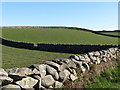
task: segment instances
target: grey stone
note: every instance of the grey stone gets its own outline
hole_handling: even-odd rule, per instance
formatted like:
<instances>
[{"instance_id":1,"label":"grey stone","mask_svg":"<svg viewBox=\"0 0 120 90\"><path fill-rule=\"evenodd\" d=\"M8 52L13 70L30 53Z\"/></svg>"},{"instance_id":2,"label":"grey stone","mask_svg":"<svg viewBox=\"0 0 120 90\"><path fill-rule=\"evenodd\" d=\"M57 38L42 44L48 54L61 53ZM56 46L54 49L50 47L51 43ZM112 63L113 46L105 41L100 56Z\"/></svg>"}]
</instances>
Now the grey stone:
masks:
<instances>
[{"instance_id":1,"label":"grey stone","mask_svg":"<svg viewBox=\"0 0 120 90\"><path fill-rule=\"evenodd\" d=\"M8 74L4 69L0 69L0 76L8 76Z\"/></svg>"},{"instance_id":2,"label":"grey stone","mask_svg":"<svg viewBox=\"0 0 120 90\"><path fill-rule=\"evenodd\" d=\"M40 74L40 71L35 68L32 69L33 74Z\"/></svg>"},{"instance_id":3,"label":"grey stone","mask_svg":"<svg viewBox=\"0 0 120 90\"><path fill-rule=\"evenodd\" d=\"M96 57L97 61L97 64L100 64L101 62L100 58L98 57Z\"/></svg>"},{"instance_id":4,"label":"grey stone","mask_svg":"<svg viewBox=\"0 0 120 90\"><path fill-rule=\"evenodd\" d=\"M70 60L67 65L69 68L73 68L73 69L77 68L75 63L73 62L75 61Z\"/></svg>"},{"instance_id":5,"label":"grey stone","mask_svg":"<svg viewBox=\"0 0 120 90\"><path fill-rule=\"evenodd\" d=\"M102 53L104 52L100 51L99 50L100 56L104 54Z\"/></svg>"},{"instance_id":6,"label":"grey stone","mask_svg":"<svg viewBox=\"0 0 120 90\"><path fill-rule=\"evenodd\" d=\"M75 81L78 77L73 75L74 74L70 74L70 79L71 81Z\"/></svg>"},{"instance_id":7,"label":"grey stone","mask_svg":"<svg viewBox=\"0 0 120 90\"><path fill-rule=\"evenodd\" d=\"M0 84L4 84L3 85L9 84L13 82L13 79L9 78L11 77L4 76L0 76Z\"/></svg>"},{"instance_id":8,"label":"grey stone","mask_svg":"<svg viewBox=\"0 0 120 90\"><path fill-rule=\"evenodd\" d=\"M12 69L8 69L4 70L9 74L14 73L16 73L19 68L10 68Z\"/></svg>"},{"instance_id":9,"label":"grey stone","mask_svg":"<svg viewBox=\"0 0 120 90\"><path fill-rule=\"evenodd\" d=\"M62 60L60 59L54 59L56 60L51 60L54 62L60 65L62 65L64 63L60 61Z\"/></svg>"},{"instance_id":10,"label":"grey stone","mask_svg":"<svg viewBox=\"0 0 120 90\"><path fill-rule=\"evenodd\" d=\"M25 77L27 78L23 78L22 80L15 82L17 84L23 88L25 89L32 88L37 84L38 80L34 79L31 77Z\"/></svg>"},{"instance_id":11,"label":"grey stone","mask_svg":"<svg viewBox=\"0 0 120 90\"><path fill-rule=\"evenodd\" d=\"M79 57L77 55L73 55L68 58L72 59L79 60Z\"/></svg>"},{"instance_id":12,"label":"grey stone","mask_svg":"<svg viewBox=\"0 0 120 90\"><path fill-rule=\"evenodd\" d=\"M33 74L32 70L28 68L14 68L12 69L8 69L6 70L10 76L11 75L14 74L15 75L16 74L17 75L24 76Z\"/></svg>"},{"instance_id":13,"label":"grey stone","mask_svg":"<svg viewBox=\"0 0 120 90\"><path fill-rule=\"evenodd\" d=\"M87 68L85 69L89 71L90 70L90 66L85 62L84 63L83 61L82 66L84 66L84 68Z\"/></svg>"},{"instance_id":14,"label":"grey stone","mask_svg":"<svg viewBox=\"0 0 120 90\"><path fill-rule=\"evenodd\" d=\"M49 86L50 89L54 87L53 86Z\"/></svg>"},{"instance_id":15,"label":"grey stone","mask_svg":"<svg viewBox=\"0 0 120 90\"><path fill-rule=\"evenodd\" d=\"M48 90L43 86L41 84L41 89L46 90Z\"/></svg>"},{"instance_id":16,"label":"grey stone","mask_svg":"<svg viewBox=\"0 0 120 90\"><path fill-rule=\"evenodd\" d=\"M93 56L94 54L94 52L89 52L88 54L89 56Z\"/></svg>"},{"instance_id":17,"label":"grey stone","mask_svg":"<svg viewBox=\"0 0 120 90\"><path fill-rule=\"evenodd\" d=\"M95 64L99 64L100 62L99 58L94 56L90 56L91 62ZM97 60L97 58L98 58L98 59Z\"/></svg>"},{"instance_id":18,"label":"grey stone","mask_svg":"<svg viewBox=\"0 0 120 90\"><path fill-rule=\"evenodd\" d=\"M4 86L3 85L2 90L21 90L20 86L12 84L9 84Z\"/></svg>"},{"instance_id":19,"label":"grey stone","mask_svg":"<svg viewBox=\"0 0 120 90\"><path fill-rule=\"evenodd\" d=\"M50 66L48 64L47 68L47 72L53 76L54 78L54 79L58 80L59 78L59 76L57 70L56 70Z\"/></svg>"},{"instance_id":20,"label":"grey stone","mask_svg":"<svg viewBox=\"0 0 120 90\"><path fill-rule=\"evenodd\" d=\"M71 59L78 67L82 65L82 62L80 61L74 60L76 59Z\"/></svg>"},{"instance_id":21,"label":"grey stone","mask_svg":"<svg viewBox=\"0 0 120 90\"><path fill-rule=\"evenodd\" d=\"M86 60L84 56L82 56L80 57L80 61L81 61L85 62Z\"/></svg>"},{"instance_id":22,"label":"grey stone","mask_svg":"<svg viewBox=\"0 0 120 90\"><path fill-rule=\"evenodd\" d=\"M53 67L59 71L61 71L60 65L54 62L50 61L47 61L44 63Z\"/></svg>"},{"instance_id":23,"label":"grey stone","mask_svg":"<svg viewBox=\"0 0 120 90\"><path fill-rule=\"evenodd\" d=\"M33 74L32 70L28 68L11 68L13 69L8 69L5 71L9 73L7 74L16 81L19 80L21 80L23 78L24 78L28 75L29 75Z\"/></svg>"},{"instance_id":24,"label":"grey stone","mask_svg":"<svg viewBox=\"0 0 120 90\"><path fill-rule=\"evenodd\" d=\"M57 88L61 88L63 85L64 84L58 81L55 81L54 87Z\"/></svg>"},{"instance_id":25,"label":"grey stone","mask_svg":"<svg viewBox=\"0 0 120 90\"><path fill-rule=\"evenodd\" d=\"M97 50L95 53L94 51L94 56L100 56L100 54Z\"/></svg>"},{"instance_id":26,"label":"grey stone","mask_svg":"<svg viewBox=\"0 0 120 90\"><path fill-rule=\"evenodd\" d=\"M107 57L104 55L101 56L101 61L107 62Z\"/></svg>"},{"instance_id":27,"label":"grey stone","mask_svg":"<svg viewBox=\"0 0 120 90\"><path fill-rule=\"evenodd\" d=\"M53 85L55 81L53 77L50 75L49 75L42 77L41 82L41 83L44 87L48 87Z\"/></svg>"},{"instance_id":28,"label":"grey stone","mask_svg":"<svg viewBox=\"0 0 120 90\"><path fill-rule=\"evenodd\" d=\"M79 59L78 61L81 59L82 55L77 55Z\"/></svg>"},{"instance_id":29,"label":"grey stone","mask_svg":"<svg viewBox=\"0 0 120 90\"><path fill-rule=\"evenodd\" d=\"M61 60L67 64L72 60L70 59L63 59Z\"/></svg>"},{"instance_id":30,"label":"grey stone","mask_svg":"<svg viewBox=\"0 0 120 90\"><path fill-rule=\"evenodd\" d=\"M60 70L62 71L67 68L68 68L68 65L66 63L62 63L64 64L60 65Z\"/></svg>"},{"instance_id":31,"label":"grey stone","mask_svg":"<svg viewBox=\"0 0 120 90\"><path fill-rule=\"evenodd\" d=\"M33 78L38 80L38 86L37 84L36 88L41 88L41 77L37 75L34 75L32 76Z\"/></svg>"},{"instance_id":32,"label":"grey stone","mask_svg":"<svg viewBox=\"0 0 120 90\"><path fill-rule=\"evenodd\" d=\"M86 59L83 59L83 61L89 63L87 62L91 62L91 60L87 54L86 53L83 57Z\"/></svg>"},{"instance_id":33,"label":"grey stone","mask_svg":"<svg viewBox=\"0 0 120 90\"><path fill-rule=\"evenodd\" d=\"M46 74L46 69L47 65L45 64L40 64L42 65L36 64L33 65L29 67L34 68L36 68L39 72L36 71L36 73L38 73L42 76L40 77L44 77ZM35 71L34 70L34 72L35 72Z\"/></svg>"},{"instance_id":34,"label":"grey stone","mask_svg":"<svg viewBox=\"0 0 120 90\"><path fill-rule=\"evenodd\" d=\"M62 71L59 73L59 75L60 79L64 82L65 81L69 78L70 72L66 69Z\"/></svg>"},{"instance_id":35,"label":"grey stone","mask_svg":"<svg viewBox=\"0 0 120 90\"><path fill-rule=\"evenodd\" d=\"M0 85L4 84L2 85L7 84L14 82L12 81L14 80L10 78L10 76L9 78L7 73L4 69L0 69Z\"/></svg>"},{"instance_id":36,"label":"grey stone","mask_svg":"<svg viewBox=\"0 0 120 90\"><path fill-rule=\"evenodd\" d=\"M72 69L72 74L75 76L77 76L77 71L76 73L75 69Z\"/></svg>"},{"instance_id":37,"label":"grey stone","mask_svg":"<svg viewBox=\"0 0 120 90\"><path fill-rule=\"evenodd\" d=\"M68 64L67 63L71 60L67 59L59 58L61 59L57 59L53 60L54 62L59 64L62 65L64 63Z\"/></svg>"},{"instance_id":38,"label":"grey stone","mask_svg":"<svg viewBox=\"0 0 120 90\"><path fill-rule=\"evenodd\" d=\"M85 73L86 70L84 66L80 66L81 72L84 73Z\"/></svg>"}]
</instances>

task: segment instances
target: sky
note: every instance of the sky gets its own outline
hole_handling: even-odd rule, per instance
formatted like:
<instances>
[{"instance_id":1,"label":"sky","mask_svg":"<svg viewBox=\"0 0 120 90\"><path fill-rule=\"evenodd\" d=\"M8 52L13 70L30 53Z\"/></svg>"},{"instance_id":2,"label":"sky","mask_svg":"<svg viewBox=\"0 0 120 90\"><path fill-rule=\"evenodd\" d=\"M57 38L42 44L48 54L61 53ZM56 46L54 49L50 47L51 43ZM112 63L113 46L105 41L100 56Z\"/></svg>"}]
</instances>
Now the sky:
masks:
<instances>
[{"instance_id":1,"label":"sky","mask_svg":"<svg viewBox=\"0 0 120 90\"><path fill-rule=\"evenodd\" d=\"M117 30L118 28L118 2L2 2L2 26L68 26L84 28L88 29L97 30Z\"/></svg>"}]
</instances>

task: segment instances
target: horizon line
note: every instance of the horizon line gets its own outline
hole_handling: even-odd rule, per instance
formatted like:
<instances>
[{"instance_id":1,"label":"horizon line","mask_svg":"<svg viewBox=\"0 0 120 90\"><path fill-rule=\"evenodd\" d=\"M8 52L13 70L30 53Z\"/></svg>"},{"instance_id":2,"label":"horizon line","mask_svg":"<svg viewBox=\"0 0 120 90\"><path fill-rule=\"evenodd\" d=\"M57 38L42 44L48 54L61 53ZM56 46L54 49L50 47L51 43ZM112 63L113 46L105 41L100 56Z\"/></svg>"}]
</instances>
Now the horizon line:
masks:
<instances>
[{"instance_id":1,"label":"horizon line","mask_svg":"<svg viewBox=\"0 0 120 90\"><path fill-rule=\"evenodd\" d=\"M12 27L36 27L40 28L45 27L62 27L60 28L64 27L62 28L67 27L71 28L69 27L73 28L71 27L77 28L89 30L93 30L91 31L97 30L95 29L90 29L82 27L76 26L72 26L58 25L42 25L44 26L36 25L22 25L24 26L18 25L20 26L16 25L9 25L11 26L5 25L7 26L0 26L0 28L4 28L7 27L7 28ZM104 29L97 29L99 31L109 31L113 30L111 31L120 30L118 29L108 29L110 30L106 29L108 30Z\"/></svg>"}]
</instances>

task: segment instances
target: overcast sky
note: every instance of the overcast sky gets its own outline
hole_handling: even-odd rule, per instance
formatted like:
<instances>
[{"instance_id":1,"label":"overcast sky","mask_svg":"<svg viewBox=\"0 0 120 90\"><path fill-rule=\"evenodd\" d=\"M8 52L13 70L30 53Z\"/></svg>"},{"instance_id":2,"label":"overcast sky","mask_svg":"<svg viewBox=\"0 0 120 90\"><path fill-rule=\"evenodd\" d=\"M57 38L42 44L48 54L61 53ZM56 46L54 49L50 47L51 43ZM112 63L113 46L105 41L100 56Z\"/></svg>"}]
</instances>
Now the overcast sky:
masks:
<instances>
[{"instance_id":1,"label":"overcast sky","mask_svg":"<svg viewBox=\"0 0 120 90\"><path fill-rule=\"evenodd\" d=\"M5 26L30 26L28 25L37 26L59 26L73 26L90 29L95 30L117 30L118 28L118 3L116 2L3 2L2 5L2 25Z\"/></svg>"}]
</instances>

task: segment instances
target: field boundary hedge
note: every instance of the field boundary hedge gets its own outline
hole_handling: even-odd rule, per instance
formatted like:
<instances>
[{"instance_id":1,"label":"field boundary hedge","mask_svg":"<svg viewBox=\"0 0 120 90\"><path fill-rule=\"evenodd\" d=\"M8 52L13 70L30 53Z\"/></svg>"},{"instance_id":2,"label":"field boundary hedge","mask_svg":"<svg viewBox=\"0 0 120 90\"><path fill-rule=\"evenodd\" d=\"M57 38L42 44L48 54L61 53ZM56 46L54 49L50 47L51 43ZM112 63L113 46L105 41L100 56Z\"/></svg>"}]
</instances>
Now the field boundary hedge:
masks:
<instances>
[{"instance_id":1,"label":"field boundary hedge","mask_svg":"<svg viewBox=\"0 0 120 90\"><path fill-rule=\"evenodd\" d=\"M6 39L0 38L0 44L7 46L18 48L22 48L26 49L35 50L45 51L52 52L67 53L79 54L83 54L89 52L94 51L107 50L109 48L114 48L120 46L118 45L79 45L75 44L77 45L65 44L45 44L41 43L37 44L31 43L20 42L8 40Z\"/></svg>"}]
</instances>

